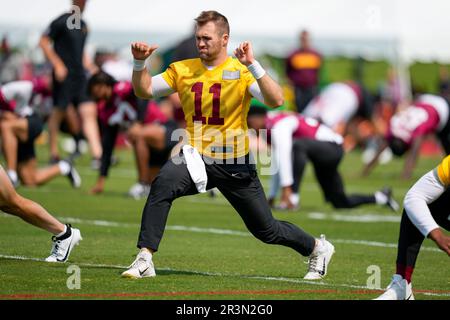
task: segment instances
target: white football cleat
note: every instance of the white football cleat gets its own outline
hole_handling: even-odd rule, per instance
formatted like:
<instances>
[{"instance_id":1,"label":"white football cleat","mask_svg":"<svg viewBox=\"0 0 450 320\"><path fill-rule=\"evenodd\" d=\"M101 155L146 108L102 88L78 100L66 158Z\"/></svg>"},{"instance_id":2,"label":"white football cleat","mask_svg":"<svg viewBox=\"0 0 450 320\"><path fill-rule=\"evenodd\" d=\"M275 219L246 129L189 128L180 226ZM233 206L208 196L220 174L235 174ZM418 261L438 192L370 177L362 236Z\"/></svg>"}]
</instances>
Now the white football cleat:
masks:
<instances>
[{"instance_id":1,"label":"white football cleat","mask_svg":"<svg viewBox=\"0 0 450 320\"><path fill-rule=\"evenodd\" d=\"M405 280L401 275L395 274L392 278L391 282L388 286L385 292L374 300L414 300L414 296L412 290L412 285Z\"/></svg>"},{"instance_id":2,"label":"white football cleat","mask_svg":"<svg viewBox=\"0 0 450 320\"><path fill-rule=\"evenodd\" d=\"M156 274L152 260L152 254L147 251L140 251L137 256L133 263L128 267L129 269L123 272L121 276L126 278L130 278L135 279L147 277L152 277L156 276Z\"/></svg>"},{"instance_id":3,"label":"white football cleat","mask_svg":"<svg viewBox=\"0 0 450 320\"><path fill-rule=\"evenodd\" d=\"M70 170L68 174L67 173L67 178L68 178L73 188L80 188L82 182L81 177L78 172L73 165L69 163L70 167Z\"/></svg>"},{"instance_id":4,"label":"white football cleat","mask_svg":"<svg viewBox=\"0 0 450 320\"><path fill-rule=\"evenodd\" d=\"M380 192L384 194L386 197L387 198L386 203L385 205L395 212L398 212L400 208L399 204L396 201L393 197L392 193L392 189L389 187L384 187Z\"/></svg>"},{"instance_id":5,"label":"white football cleat","mask_svg":"<svg viewBox=\"0 0 450 320\"><path fill-rule=\"evenodd\" d=\"M78 245L82 239L80 231L77 229L73 228L69 225L67 225L67 228L70 228L71 232L70 236L64 239L60 239L53 235L52 239L53 243L50 256L45 259L46 262L64 262L68 259L71 252L75 245Z\"/></svg>"},{"instance_id":6,"label":"white football cleat","mask_svg":"<svg viewBox=\"0 0 450 320\"><path fill-rule=\"evenodd\" d=\"M319 240L320 244L316 246L313 252L309 257L308 264L308 271L303 279L308 280L317 280L321 279L326 276L329 263L335 251L334 246L330 242L326 240L324 235L321 235Z\"/></svg>"}]
</instances>

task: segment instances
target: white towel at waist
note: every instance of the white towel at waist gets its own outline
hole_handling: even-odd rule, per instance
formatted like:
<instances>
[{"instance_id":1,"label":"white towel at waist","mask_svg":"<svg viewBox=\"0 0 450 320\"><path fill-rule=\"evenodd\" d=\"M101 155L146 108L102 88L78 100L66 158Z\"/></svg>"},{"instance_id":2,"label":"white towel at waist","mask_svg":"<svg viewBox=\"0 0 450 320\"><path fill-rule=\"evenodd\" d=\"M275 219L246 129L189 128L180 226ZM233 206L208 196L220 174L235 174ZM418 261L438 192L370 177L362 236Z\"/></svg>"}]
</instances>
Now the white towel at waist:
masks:
<instances>
[{"instance_id":1,"label":"white towel at waist","mask_svg":"<svg viewBox=\"0 0 450 320\"><path fill-rule=\"evenodd\" d=\"M189 145L184 145L182 148L184 156L185 157L188 171L192 180L195 184L197 189L199 193L205 193L208 180L204 161L203 160L197 149Z\"/></svg>"}]
</instances>

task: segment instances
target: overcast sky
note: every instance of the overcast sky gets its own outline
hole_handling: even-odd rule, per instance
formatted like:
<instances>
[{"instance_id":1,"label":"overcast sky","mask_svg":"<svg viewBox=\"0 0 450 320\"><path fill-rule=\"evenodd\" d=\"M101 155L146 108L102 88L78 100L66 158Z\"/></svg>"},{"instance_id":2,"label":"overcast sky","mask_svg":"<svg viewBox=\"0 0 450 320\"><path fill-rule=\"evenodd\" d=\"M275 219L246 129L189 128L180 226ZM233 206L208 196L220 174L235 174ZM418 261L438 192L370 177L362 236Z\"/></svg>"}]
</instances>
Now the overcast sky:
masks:
<instances>
[{"instance_id":1,"label":"overcast sky","mask_svg":"<svg viewBox=\"0 0 450 320\"><path fill-rule=\"evenodd\" d=\"M402 44L402 50L405 55L421 58L435 58L450 61L450 1L443 0L268 0L130 0L89 0L85 13L85 18L92 30L109 30L163 32L185 35L191 30L194 18L203 10L213 9L221 12L229 19L231 26L231 35L265 35L273 37L295 37L301 28L309 28L316 37L373 38L397 38ZM8 32L7 25L17 25L29 28L39 34L51 20L70 7L71 0L15 0L3 2L0 14L0 32Z\"/></svg>"}]
</instances>

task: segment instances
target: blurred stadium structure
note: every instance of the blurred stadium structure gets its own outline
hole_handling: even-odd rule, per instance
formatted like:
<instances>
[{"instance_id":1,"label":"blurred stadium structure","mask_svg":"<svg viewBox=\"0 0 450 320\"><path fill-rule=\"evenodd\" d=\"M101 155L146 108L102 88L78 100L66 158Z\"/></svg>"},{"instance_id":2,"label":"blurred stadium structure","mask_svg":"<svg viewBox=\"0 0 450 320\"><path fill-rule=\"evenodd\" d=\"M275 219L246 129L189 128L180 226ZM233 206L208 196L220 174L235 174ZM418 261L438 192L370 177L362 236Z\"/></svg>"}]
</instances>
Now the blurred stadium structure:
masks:
<instances>
[{"instance_id":1,"label":"blurred stadium structure","mask_svg":"<svg viewBox=\"0 0 450 320\"><path fill-rule=\"evenodd\" d=\"M252 0L244 1L231 0L213 4L206 0L184 1L180 0L158 1L133 0L129 3L116 0L90 0L84 16L91 30L87 45L92 55L97 49L118 51L126 59L131 59L128 47L130 42L138 39L158 43L165 63L170 60L170 49L190 33L194 17L202 10L215 9L225 14L233 25L230 49L244 39L251 39L257 53L272 58L273 68L282 71L281 59L297 46L299 31L305 28L311 31L314 45L325 57L325 73L322 77L322 83L355 78L359 75L371 91L379 91L381 82L385 81L392 67L403 84L406 97L410 94L411 81L425 91L434 92L438 91L439 65L450 62L450 42L445 40L449 22L445 15L450 6L446 1L433 1L433 6L424 4L421 0L399 0L393 1L383 0L307 1L303 0L259 1ZM0 13L0 36L6 36L11 46L17 48L37 65L44 61L41 50L37 50L37 43L40 35L51 20L70 7L70 1L52 0L19 0L3 4Z\"/></svg>"}]
</instances>

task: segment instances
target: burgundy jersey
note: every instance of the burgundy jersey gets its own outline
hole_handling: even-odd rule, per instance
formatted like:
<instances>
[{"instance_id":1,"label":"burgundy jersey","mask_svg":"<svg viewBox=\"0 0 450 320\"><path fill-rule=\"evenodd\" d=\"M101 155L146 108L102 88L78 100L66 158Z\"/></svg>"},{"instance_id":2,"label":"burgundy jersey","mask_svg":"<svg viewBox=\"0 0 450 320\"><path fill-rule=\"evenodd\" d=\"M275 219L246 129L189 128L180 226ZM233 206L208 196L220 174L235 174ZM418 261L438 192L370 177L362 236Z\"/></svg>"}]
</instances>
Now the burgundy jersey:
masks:
<instances>
[{"instance_id":1,"label":"burgundy jersey","mask_svg":"<svg viewBox=\"0 0 450 320\"><path fill-rule=\"evenodd\" d=\"M36 78L31 81L15 81L7 83L0 87L0 110L5 111L13 112L21 116L27 116L32 114L35 107L39 107L44 100L51 98L51 93L46 84L40 79Z\"/></svg>"},{"instance_id":2,"label":"burgundy jersey","mask_svg":"<svg viewBox=\"0 0 450 320\"><path fill-rule=\"evenodd\" d=\"M316 134L320 125L319 122L311 118L307 118L299 114L276 112L268 112L266 119L266 127L269 133L273 129L278 122L285 118L295 116L298 122L298 128L293 132L293 137L298 138L308 138L315 139Z\"/></svg>"},{"instance_id":3,"label":"burgundy jersey","mask_svg":"<svg viewBox=\"0 0 450 320\"><path fill-rule=\"evenodd\" d=\"M386 139L389 140L396 138L400 139L410 147L416 138L431 133L436 132L438 129L440 121L440 117L435 107L429 104L416 102L414 104L394 115L390 121Z\"/></svg>"},{"instance_id":4,"label":"burgundy jersey","mask_svg":"<svg viewBox=\"0 0 450 320\"><path fill-rule=\"evenodd\" d=\"M156 123L163 124L165 123L169 120L159 108L155 101L150 101L147 105L146 114L143 122L146 124Z\"/></svg>"},{"instance_id":5,"label":"burgundy jersey","mask_svg":"<svg viewBox=\"0 0 450 320\"><path fill-rule=\"evenodd\" d=\"M321 67L322 63L322 58L320 54L316 51L311 49L299 49L290 54L286 62L286 72L288 77L293 83L296 87L305 88L310 88L318 85L319 79L319 71Z\"/></svg>"},{"instance_id":6,"label":"burgundy jersey","mask_svg":"<svg viewBox=\"0 0 450 320\"><path fill-rule=\"evenodd\" d=\"M2 89L0 86L0 110L14 112L16 105L16 101L14 100L8 100L4 95L2 91Z\"/></svg>"},{"instance_id":7,"label":"burgundy jersey","mask_svg":"<svg viewBox=\"0 0 450 320\"><path fill-rule=\"evenodd\" d=\"M101 101L97 103L98 117L101 123L105 125L122 125L136 120L138 112L137 107L137 99L133 91L132 84L126 81L119 82L114 85L112 95L110 99Z\"/></svg>"},{"instance_id":8,"label":"burgundy jersey","mask_svg":"<svg viewBox=\"0 0 450 320\"><path fill-rule=\"evenodd\" d=\"M297 139L304 138L322 141L334 142L340 144L342 143L342 137L336 133L328 127L320 123L315 119L306 117L300 114L294 113L282 112L278 112L269 112L266 117L266 127L268 131L268 140L270 143L271 130L282 120L288 117L295 117L297 123L296 128L292 131L292 137Z\"/></svg>"}]
</instances>

